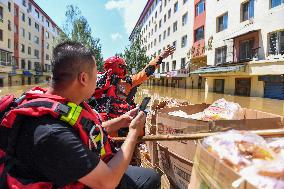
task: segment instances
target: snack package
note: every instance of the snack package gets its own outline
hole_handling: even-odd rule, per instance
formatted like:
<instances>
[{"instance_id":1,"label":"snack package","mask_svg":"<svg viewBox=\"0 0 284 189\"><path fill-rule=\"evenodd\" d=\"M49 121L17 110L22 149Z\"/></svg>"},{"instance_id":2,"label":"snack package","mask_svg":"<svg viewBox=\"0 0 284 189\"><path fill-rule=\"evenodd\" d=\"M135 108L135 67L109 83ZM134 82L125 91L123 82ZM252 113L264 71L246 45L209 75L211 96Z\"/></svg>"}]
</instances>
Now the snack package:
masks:
<instances>
[{"instance_id":1,"label":"snack package","mask_svg":"<svg viewBox=\"0 0 284 189\"><path fill-rule=\"evenodd\" d=\"M238 171L245 167L246 167L252 164L252 160L254 159L269 160L273 159L273 151L269 149L269 148L265 140L261 137L257 135L252 133L232 130L226 132L215 135L204 139L202 144L214 155L216 156L236 171Z\"/></svg>"}]
</instances>

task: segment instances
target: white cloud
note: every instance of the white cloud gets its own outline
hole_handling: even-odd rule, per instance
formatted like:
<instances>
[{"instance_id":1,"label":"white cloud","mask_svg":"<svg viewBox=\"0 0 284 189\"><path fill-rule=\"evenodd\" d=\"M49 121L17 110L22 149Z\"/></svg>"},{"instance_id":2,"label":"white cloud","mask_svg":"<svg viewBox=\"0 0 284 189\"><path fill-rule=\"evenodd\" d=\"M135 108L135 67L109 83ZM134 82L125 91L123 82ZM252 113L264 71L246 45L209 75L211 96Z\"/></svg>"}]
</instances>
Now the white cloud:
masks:
<instances>
[{"instance_id":1,"label":"white cloud","mask_svg":"<svg viewBox=\"0 0 284 189\"><path fill-rule=\"evenodd\" d=\"M118 39L122 39L122 35L118 33L112 33L111 36L112 40L115 41Z\"/></svg>"},{"instance_id":2,"label":"white cloud","mask_svg":"<svg viewBox=\"0 0 284 189\"><path fill-rule=\"evenodd\" d=\"M117 10L121 12L124 20L124 25L127 33L130 34L135 26L136 23L139 18L140 14L142 13L143 9L147 2L147 0L110 0L105 4L105 8L108 10Z\"/></svg>"}]
</instances>

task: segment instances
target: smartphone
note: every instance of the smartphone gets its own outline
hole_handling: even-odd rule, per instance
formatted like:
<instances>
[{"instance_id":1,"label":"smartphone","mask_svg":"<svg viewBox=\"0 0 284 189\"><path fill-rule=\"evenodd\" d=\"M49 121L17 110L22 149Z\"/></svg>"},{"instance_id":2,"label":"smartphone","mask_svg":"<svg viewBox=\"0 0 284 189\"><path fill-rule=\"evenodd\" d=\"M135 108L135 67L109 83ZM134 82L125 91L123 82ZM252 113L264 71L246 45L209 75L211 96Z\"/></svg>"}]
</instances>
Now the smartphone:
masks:
<instances>
[{"instance_id":1,"label":"smartphone","mask_svg":"<svg viewBox=\"0 0 284 189\"><path fill-rule=\"evenodd\" d=\"M139 111L145 111L145 109L146 109L148 104L150 101L151 97L145 97L139 107Z\"/></svg>"}]
</instances>

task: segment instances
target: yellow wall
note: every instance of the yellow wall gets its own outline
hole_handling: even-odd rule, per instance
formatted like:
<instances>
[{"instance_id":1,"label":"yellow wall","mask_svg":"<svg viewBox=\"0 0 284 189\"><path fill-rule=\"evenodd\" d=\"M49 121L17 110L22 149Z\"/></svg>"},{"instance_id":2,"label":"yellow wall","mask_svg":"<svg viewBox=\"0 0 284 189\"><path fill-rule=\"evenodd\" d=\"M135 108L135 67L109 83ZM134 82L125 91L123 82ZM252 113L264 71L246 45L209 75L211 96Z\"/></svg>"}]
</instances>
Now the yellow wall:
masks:
<instances>
[{"instance_id":1,"label":"yellow wall","mask_svg":"<svg viewBox=\"0 0 284 189\"><path fill-rule=\"evenodd\" d=\"M263 81L258 81L258 76L223 76L219 77L215 76L216 77L206 77L205 86L205 91L212 92L213 92L214 83L214 79L223 79L225 80L224 89L224 93L234 95L235 91L235 79L238 78L251 78L251 89L250 96L261 97L263 97L264 93L264 85Z\"/></svg>"}]
</instances>

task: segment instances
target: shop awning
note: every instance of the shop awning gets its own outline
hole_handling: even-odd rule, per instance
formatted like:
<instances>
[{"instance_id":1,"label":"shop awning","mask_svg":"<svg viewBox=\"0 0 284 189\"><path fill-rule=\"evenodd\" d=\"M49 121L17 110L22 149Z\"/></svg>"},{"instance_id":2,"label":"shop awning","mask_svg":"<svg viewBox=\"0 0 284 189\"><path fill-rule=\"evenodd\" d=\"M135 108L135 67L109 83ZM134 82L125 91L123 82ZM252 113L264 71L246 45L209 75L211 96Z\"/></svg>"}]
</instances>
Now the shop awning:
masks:
<instances>
[{"instance_id":1,"label":"shop awning","mask_svg":"<svg viewBox=\"0 0 284 189\"><path fill-rule=\"evenodd\" d=\"M23 71L23 75L26 76L32 76L33 74L31 72L27 71Z\"/></svg>"},{"instance_id":2,"label":"shop awning","mask_svg":"<svg viewBox=\"0 0 284 189\"><path fill-rule=\"evenodd\" d=\"M243 31L244 30L242 30L235 33L226 38L225 40L234 39L235 38L244 36L254 32L258 32L259 30L260 29L248 28Z\"/></svg>"},{"instance_id":3,"label":"shop awning","mask_svg":"<svg viewBox=\"0 0 284 189\"><path fill-rule=\"evenodd\" d=\"M200 69L190 72L190 74L202 74L219 73L226 72L241 71L241 67L242 68L246 65L237 65L233 66L228 66L224 67L226 66L209 67L200 68Z\"/></svg>"}]
</instances>

